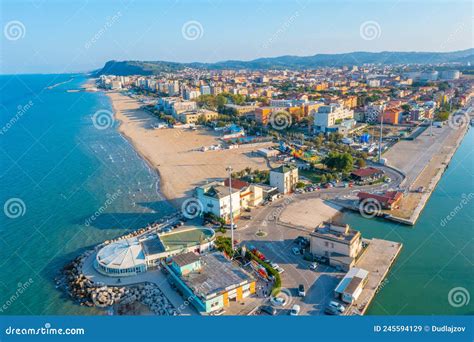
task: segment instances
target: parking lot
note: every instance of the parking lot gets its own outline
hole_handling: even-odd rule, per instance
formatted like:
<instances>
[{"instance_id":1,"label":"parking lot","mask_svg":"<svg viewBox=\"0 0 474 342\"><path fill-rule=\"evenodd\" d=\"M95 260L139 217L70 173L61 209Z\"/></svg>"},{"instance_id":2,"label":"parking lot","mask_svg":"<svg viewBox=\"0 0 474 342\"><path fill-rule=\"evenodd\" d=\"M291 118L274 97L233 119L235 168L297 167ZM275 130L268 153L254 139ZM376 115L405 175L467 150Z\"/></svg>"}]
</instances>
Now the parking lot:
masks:
<instances>
[{"instance_id":1,"label":"parking lot","mask_svg":"<svg viewBox=\"0 0 474 342\"><path fill-rule=\"evenodd\" d=\"M298 246L294 241L298 236L308 237L314 228L304 227L295 227L278 222L278 216L288 208L288 204L282 200L271 205L252 210L253 219L249 223L242 221L234 233L237 240L243 245L256 247L267 258L285 270L281 274L282 286L280 296L285 297L286 303L282 306L273 304L279 315L286 315L294 304L300 305L301 309L300 315L322 315L327 303L333 299L333 291L345 273L337 272L334 268L324 265L319 265L315 271L310 269L311 262L304 260L303 255L295 255L291 249ZM300 284L304 285L306 293L305 297L298 296L298 288ZM259 280L257 287L263 285L263 281ZM265 305L273 305L268 299Z\"/></svg>"}]
</instances>

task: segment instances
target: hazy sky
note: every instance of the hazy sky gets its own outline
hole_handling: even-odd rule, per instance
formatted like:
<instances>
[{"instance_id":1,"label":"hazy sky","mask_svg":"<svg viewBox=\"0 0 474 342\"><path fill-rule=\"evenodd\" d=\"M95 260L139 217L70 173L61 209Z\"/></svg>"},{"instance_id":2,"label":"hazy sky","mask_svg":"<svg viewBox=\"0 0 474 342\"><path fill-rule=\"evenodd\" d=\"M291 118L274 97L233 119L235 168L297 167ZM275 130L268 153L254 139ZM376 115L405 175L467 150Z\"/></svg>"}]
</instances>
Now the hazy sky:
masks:
<instances>
[{"instance_id":1,"label":"hazy sky","mask_svg":"<svg viewBox=\"0 0 474 342\"><path fill-rule=\"evenodd\" d=\"M100 67L108 60L165 60L185 62L196 61L208 62L231 59L247 60L262 57L285 55L312 55L318 53L335 53L357 51L453 51L472 47L473 29L473 6L471 1L442 1L436 0L394 1L384 0L372 1L360 0L346 1L270 0L258 1L210 0L142 1L136 0L98 1L1 0L1 23L2 27L0 73L35 73L88 71Z\"/></svg>"}]
</instances>

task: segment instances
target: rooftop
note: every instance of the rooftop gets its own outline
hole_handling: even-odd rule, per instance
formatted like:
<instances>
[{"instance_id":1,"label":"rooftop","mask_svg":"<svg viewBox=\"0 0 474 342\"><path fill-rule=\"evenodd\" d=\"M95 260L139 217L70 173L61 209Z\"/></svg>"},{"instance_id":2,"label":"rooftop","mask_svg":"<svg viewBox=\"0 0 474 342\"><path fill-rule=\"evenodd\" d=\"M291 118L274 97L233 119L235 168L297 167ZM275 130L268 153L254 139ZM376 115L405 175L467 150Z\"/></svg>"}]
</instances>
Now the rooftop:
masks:
<instances>
[{"instance_id":1,"label":"rooftop","mask_svg":"<svg viewBox=\"0 0 474 342\"><path fill-rule=\"evenodd\" d=\"M246 188L250 185L248 182L242 181L238 179L232 179L232 184L231 182L232 188L242 190L240 189ZM224 184L225 186L229 186L229 179L225 179Z\"/></svg>"},{"instance_id":2,"label":"rooftop","mask_svg":"<svg viewBox=\"0 0 474 342\"><path fill-rule=\"evenodd\" d=\"M367 167L369 168L365 168L353 171L352 174L359 177L364 177L371 176L377 174L381 174L385 173L381 170L373 167Z\"/></svg>"},{"instance_id":3,"label":"rooftop","mask_svg":"<svg viewBox=\"0 0 474 342\"><path fill-rule=\"evenodd\" d=\"M295 165L289 164L285 164L287 165L283 165L277 168L275 168L271 170L272 172L285 173L289 172L297 168Z\"/></svg>"},{"instance_id":4,"label":"rooftop","mask_svg":"<svg viewBox=\"0 0 474 342\"><path fill-rule=\"evenodd\" d=\"M351 268L338 285L335 290L335 292L340 293L345 293L352 294L356 291L359 286L368 276L369 272L365 270L360 268L355 267Z\"/></svg>"},{"instance_id":5,"label":"rooftop","mask_svg":"<svg viewBox=\"0 0 474 342\"><path fill-rule=\"evenodd\" d=\"M224 198L229 196L229 187L228 187L221 185L212 185L205 193L206 195L211 197L218 198ZM232 188L232 193L235 193L241 191L238 189Z\"/></svg>"},{"instance_id":6,"label":"rooftop","mask_svg":"<svg viewBox=\"0 0 474 342\"><path fill-rule=\"evenodd\" d=\"M165 251L165 248L163 244L159 238L151 236L145 240L142 240L141 243L145 255L151 255L161 253Z\"/></svg>"},{"instance_id":7,"label":"rooftop","mask_svg":"<svg viewBox=\"0 0 474 342\"><path fill-rule=\"evenodd\" d=\"M253 277L244 270L231 262L220 252L216 252L210 254L202 255L201 258L202 267L200 272L192 272L182 277L182 278L195 294L200 296L205 297L215 294L235 286L253 281Z\"/></svg>"},{"instance_id":8,"label":"rooftop","mask_svg":"<svg viewBox=\"0 0 474 342\"><path fill-rule=\"evenodd\" d=\"M177 255L172 258L174 263L181 267L184 266L188 265L200 260L200 257L196 254L192 252L188 252L186 253Z\"/></svg>"},{"instance_id":9,"label":"rooftop","mask_svg":"<svg viewBox=\"0 0 474 342\"><path fill-rule=\"evenodd\" d=\"M322 222L318 227L317 226L314 232L310 233L310 235L316 237L335 241L348 244L357 236L360 235L360 232L350 228L349 225L342 226L326 222Z\"/></svg>"},{"instance_id":10,"label":"rooftop","mask_svg":"<svg viewBox=\"0 0 474 342\"><path fill-rule=\"evenodd\" d=\"M193 226L184 226L167 233L160 235L160 239L166 251L181 249L195 245L197 245L203 242L212 240L215 234L213 230L208 228Z\"/></svg>"},{"instance_id":11,"label":"rooftop","mask_svg":"<svg viewBox=\"0 0 474 342\"><path fill-rule=\"evenodd\" d=\"M145 257L139 242L137 238L130 238L111 243L100 250L97 255L97 261L102 265L109 268L120 269L124 269L145 264Z\"/></svg>"},{"instance_id":12,"label":"rooftop","mask_svg":"<svg viewBox=\"0 0 474 342\"><path fill-rule=\"evenodd\" d=\"M382 203L392 204L403 196L403 193L398 191L386 191L386 192L378 194L373 194L365 192L359 192L357 195L359 199L362 199L369 198L377 200Z\"/></svg>"}]
</instances>

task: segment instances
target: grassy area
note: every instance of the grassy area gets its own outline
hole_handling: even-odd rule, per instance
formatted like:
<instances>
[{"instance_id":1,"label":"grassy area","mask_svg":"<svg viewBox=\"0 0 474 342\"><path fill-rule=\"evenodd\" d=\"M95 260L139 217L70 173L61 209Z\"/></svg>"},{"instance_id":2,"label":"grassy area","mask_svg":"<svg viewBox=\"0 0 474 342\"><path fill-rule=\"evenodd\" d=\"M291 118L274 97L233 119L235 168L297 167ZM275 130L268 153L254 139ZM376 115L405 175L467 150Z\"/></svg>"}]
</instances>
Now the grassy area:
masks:
<instances>
[{"instance_id":1,"label":"grassy area","mask_svg":"<svg viewBox=\"0 0 474 342\"><path fill-rule=\"evenodd\" d=\"M321 179L321 175L316 173L317 172L306 170L299 170L299 175L304 177L310 180L311 182L316 183L320 183Z\"/></svg>"}]
</instances>

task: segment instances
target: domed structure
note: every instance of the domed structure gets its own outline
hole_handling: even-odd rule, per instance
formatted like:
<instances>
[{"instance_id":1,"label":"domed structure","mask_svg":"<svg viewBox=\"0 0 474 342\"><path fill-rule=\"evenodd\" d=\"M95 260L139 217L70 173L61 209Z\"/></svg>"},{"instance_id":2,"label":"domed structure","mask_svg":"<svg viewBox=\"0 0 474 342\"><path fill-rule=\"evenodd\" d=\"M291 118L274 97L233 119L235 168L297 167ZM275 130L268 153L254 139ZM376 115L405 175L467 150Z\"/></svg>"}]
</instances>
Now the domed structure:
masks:
<instances>
[{"instance_id":1,"label":"domed structure","mask_svg":"<svg viewBox=\"0 0 474 342\"><path fill-rule=\"evenodd\" d=\"M131 238L129 239L120 240L104 247L97 253L96 260L96 269L101 272L113 276L121 276L132 275L147 271L145 256L140 243L137 238Z\"/></svg>"}]
</instances>

